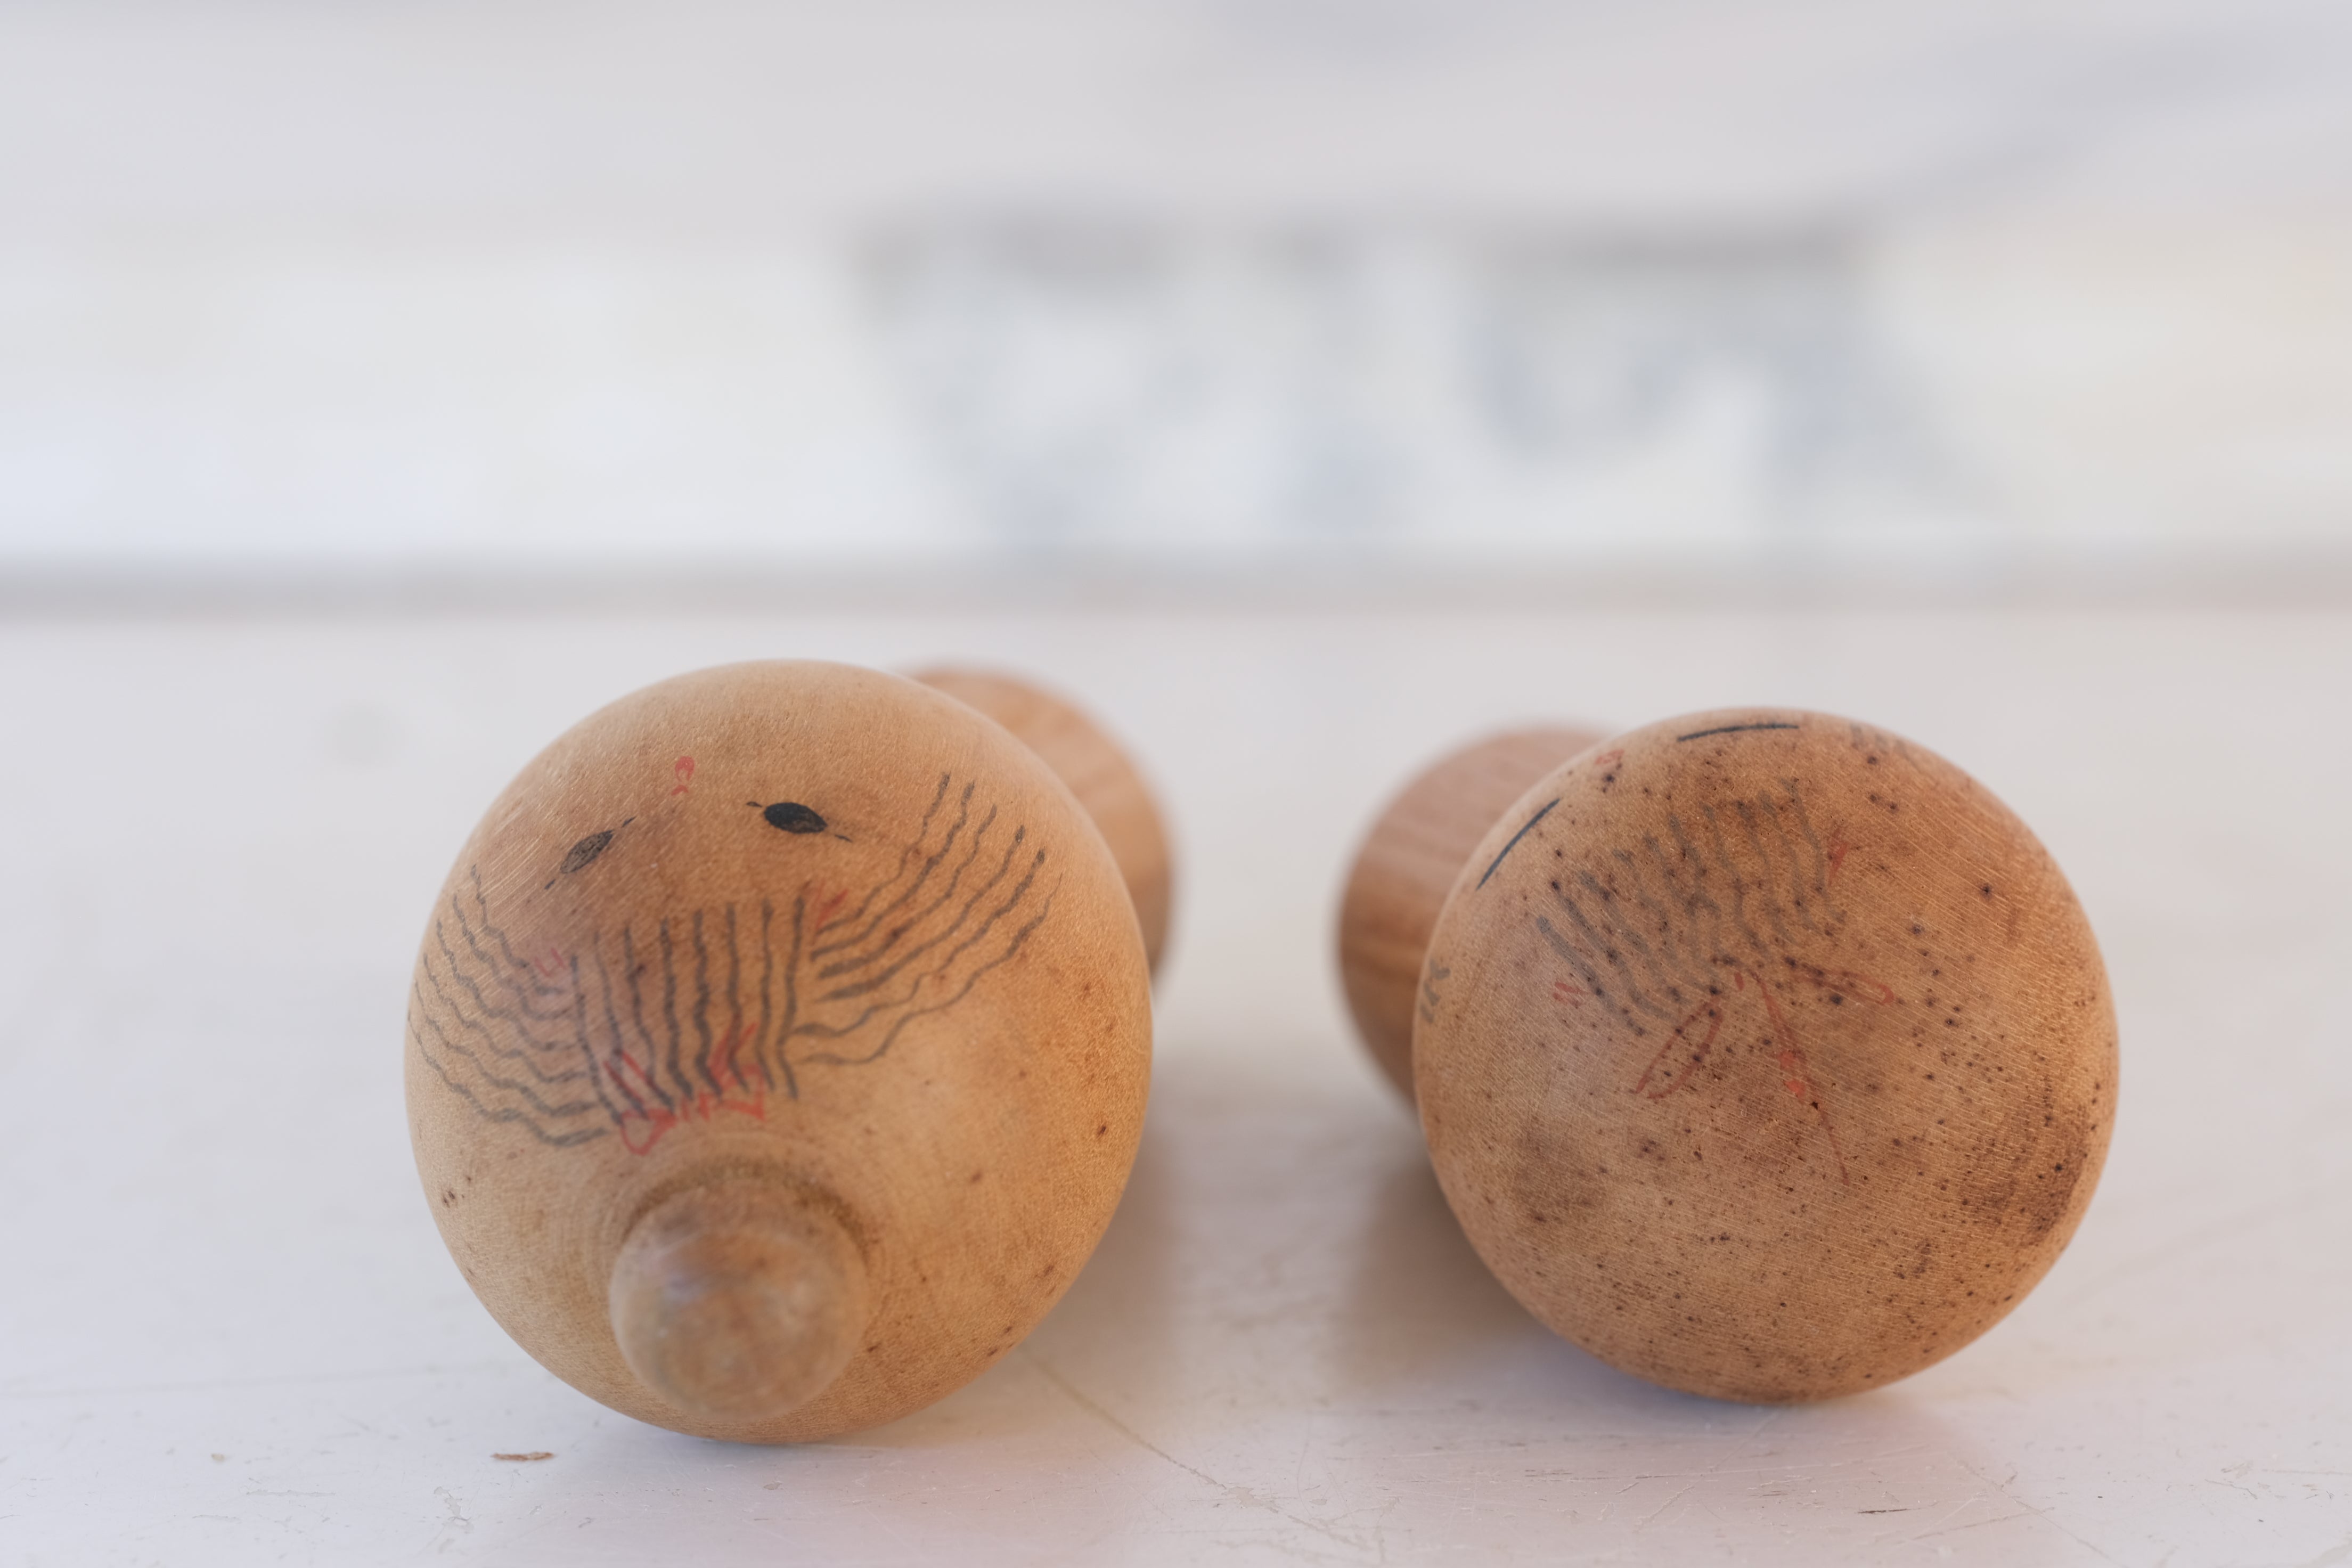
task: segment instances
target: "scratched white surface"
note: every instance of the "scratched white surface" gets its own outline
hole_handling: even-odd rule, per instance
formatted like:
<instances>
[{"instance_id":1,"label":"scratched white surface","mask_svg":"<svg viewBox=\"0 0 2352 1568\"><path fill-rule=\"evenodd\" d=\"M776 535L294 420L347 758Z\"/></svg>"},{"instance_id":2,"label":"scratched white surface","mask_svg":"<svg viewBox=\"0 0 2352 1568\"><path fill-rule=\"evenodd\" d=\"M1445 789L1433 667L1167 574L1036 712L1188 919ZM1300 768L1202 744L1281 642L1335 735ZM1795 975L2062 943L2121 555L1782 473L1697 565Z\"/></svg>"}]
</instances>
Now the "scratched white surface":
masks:
<instances>
[{"instance_id":1,"label":"scratched white surface","mask_svg":"<svg viewBox=\"0 0 2352 1568\"><path fill-rule=\"evenodd\" d=\"M2352 938L2352 822L2343 809L2352 617L1961 612L1793 616L1011 614L950 616L0 625L0 818L8 824L0 964L0 1563L1542 1563L2323 1564L2352 1561L2352 1060L2340 984ZM793 1450L719 1447L608 1414L540 1371L481 1313L441 1249L411 1173L399 1106L399 1014L418 921L461 835L511 769L579 712L645 679L710 661L783 652L876 662L978 655L1055 679L1108 715L1150 764L1176 818L1185 881L1150 1123L1131 1190L1101 1249L1061 1307L1013 1357L955 1397L891 1427ZM1413 1131L1345 1037L1327 957L1335 879L1369 811L1432 749L1485 725L1549 713L1623 721L1746 700L1862 712L1961 760L2033 821L2073 876L2105 941L2124 1023L2125 1094L2107 1179L2070 1254L2009 1321L1948 1362L1890 1390L1824 1406L1769 1412L1670 1395L1614 1373L1536 1327L1481 1271L1423 1169Z\"/></svg>"}]
</instances>

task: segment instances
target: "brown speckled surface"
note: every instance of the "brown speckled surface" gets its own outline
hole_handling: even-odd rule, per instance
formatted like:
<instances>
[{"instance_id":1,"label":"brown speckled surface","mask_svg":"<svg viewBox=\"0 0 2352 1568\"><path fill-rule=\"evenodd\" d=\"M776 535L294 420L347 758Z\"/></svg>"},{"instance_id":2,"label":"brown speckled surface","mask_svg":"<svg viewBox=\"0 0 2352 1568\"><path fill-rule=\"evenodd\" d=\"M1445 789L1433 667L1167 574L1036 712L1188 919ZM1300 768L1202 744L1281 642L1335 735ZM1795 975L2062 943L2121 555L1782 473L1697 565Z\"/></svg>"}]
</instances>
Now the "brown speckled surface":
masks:
<instances>
[{"instance_id":1,"label":"brown speckled surface","mask_svg":"<svg viewBox=\"0 0 2352 1568\"><path fill-rule=\"evenodd\" d=\"M2095 938L2063 877L2028 829L1983 787L1941 758L1882 731L1821 714L1755 709L1690 715L1619 736L1539 782L1478 846L1441 916L1427 963L1433 1005L1417 1026L1414 1048L1422 1114L1439 1178L1475 1247L1515 1294L1551 1328L1617 1365L1678 1389L1748 1401L1814 1400L1882 1385L1952 1353L2001 1318L2054 1262L2090 1199L2112 1128L2117 1063L2113 1008Z\"/></svg>"}]
</instances>

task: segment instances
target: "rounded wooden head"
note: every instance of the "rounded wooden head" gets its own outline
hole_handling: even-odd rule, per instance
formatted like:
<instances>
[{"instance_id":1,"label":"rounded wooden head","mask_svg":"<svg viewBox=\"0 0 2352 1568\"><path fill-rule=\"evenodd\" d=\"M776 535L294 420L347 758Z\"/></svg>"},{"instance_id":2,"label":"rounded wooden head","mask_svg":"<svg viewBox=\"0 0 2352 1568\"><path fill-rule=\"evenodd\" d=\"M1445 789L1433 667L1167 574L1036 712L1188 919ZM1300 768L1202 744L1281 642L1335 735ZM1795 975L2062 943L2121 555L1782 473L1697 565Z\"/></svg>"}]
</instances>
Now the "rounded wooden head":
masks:
<instances>
[{"instance_id":1,"label":"rounded wooden head","mask_svg":"<svg viewBox=\"0 0 2352 1568\"><path fill-rule=\"evenodd\" d=\"M462 852L427 925L408 1012L407 1097L419 1171L451 1253L498 1321L551 1371L616 1410L681 1431L755 1442L800 1440L884 1422L937 1400L1007 1352L1059 1297L1094 1246L1118 1197L1139 1135L1150 1057L1149 977L1124 888L1101 839L1036 755L963 705L901 678L835 665L774 662L709 669L645 689L589 717L535 758L494 805Z\"/></svg>"},{"instance_id":2,"label":"rounded wooden head","mask_svg":"<svg viewBox=\"0 0 2352 1568\"><path fill-rule=\"evenodd\" d=\"M1410 781L1376 818L1351 863L1337 923L1339 961L1345 994L1360 1037L1382 1072L1407 1100L1412 1099L1412 1033L1423 958L1444 901L1470 854L1501 814L1534 783L1601 737L1595 731L1549 726L1495 734L1450 752Z\"/></svg>"},{"instance_id":3,"label":"rounded wooden head","mask_svg":"<svg viewBox=\"0 0 2352 1568\"><path fill-rule=\"evenodd\" d=\"M1620 735L1541 780L1486 835L1447 901L1430 946L1414 1056L1421 1111L1437 1175L1472 1241L1503 1282L1547 1325L1623 1370L1689 1392L1760 1403L1825 1398L1885 1384L1950 1354L2003 1317L2057 1258L2091 1197L2112 1130L2118 1055L2108 986L2092 931L2063 877L2032 833L1984 788L1946 761L1879 730L1816 713L1746 709L1694 715Z\"/></svg>"},{"instance_id":4,"label":"rounded wooden head","mask_svg":"<svg viewBox=\"0 0 2352 1568\"><path fill-rule=\"evenodd\" d=\"M1127 887L1141 930L1149 964L1156 974L1166 941L1172 902L1171 857L1161 814L1140 772L1129 756L1087 714L1066 700L1023 680L987 671L943 667L914 672L912 678L980 710L1034 750L1069 789L1100 831Z\"/></svg>"}]
</instances>

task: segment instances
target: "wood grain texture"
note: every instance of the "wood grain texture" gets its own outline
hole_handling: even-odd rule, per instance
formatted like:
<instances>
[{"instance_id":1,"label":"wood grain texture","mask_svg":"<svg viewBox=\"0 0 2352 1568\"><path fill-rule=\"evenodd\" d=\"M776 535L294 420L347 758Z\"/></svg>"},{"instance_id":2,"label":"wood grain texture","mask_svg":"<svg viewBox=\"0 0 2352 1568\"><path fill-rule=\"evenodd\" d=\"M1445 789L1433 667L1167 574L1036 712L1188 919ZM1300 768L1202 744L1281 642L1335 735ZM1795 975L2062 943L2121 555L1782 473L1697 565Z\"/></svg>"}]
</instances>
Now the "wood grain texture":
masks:
<instances>
[{"instance_id":1,"label":"wood grain texture","mask_svg":"<svg viewBox=\"0 0 2352 1568\"><path fill-rule=\"evenodd\" d=\"M453 1257L501 1326L555 1373L616 1410L686 1432L751 1441L802 1440L892 1420L959 1387L1018 1342L1075 1277L1116 1205L1139 1138L1150 1059L1149 977L1125 889L1102 840L1037 755L968 708L911 680L831 664L765 662L703 671L646 688L591 716L540 753L494 804L459 857L426 927L408 1015L407 1098L419 1172ZM695 1355L662 1357L663 1335L688 1321L723 1325Z\"/></svg>"},{"instance_id":2,"label":"wood grain texture","mask_svg":"<svg viewBox=\"0 0 2352 1568\"><path fill-rule=\"evenodd\" d=\"M744 1420L797 1408L823 1391L856 1356L870 1310L864 1263L854 1237L836 1216L776 1183L727 1178L688 1188L663 1201L633 1226L614 1268L608 1304L614 1336L629 1369L662 1399L702 1419Z\"/></svg>"},{"instance_id":3,"label":"wood grain texture","mask_svg":"<svg viewBox=\"0 0 2352 1568\"><path fill-rule=\"evenodd\" d=\"M2113 1008L2097 945L2069 885L2031 831L1985 789L1945 760L1880 730L1817 713L1751 709L1693 715L1619 736L1543 779L1481 842L1444 907L1428 952L1432 1001L1413 1042L1420 1105L1435 1171L1471 1241L1505 1284L1549 1327L1619 1367L1680 1390L1752 1402L1814 1400L1882 1385L1952 1353L2002 1318L2058 1258L2090 1201L2112 1130L2118 1063Z\"/></svg>"},{"instance_id":4,"label":"wood grain texture","mask_svg":"<svg viewBox=\"0 0 2352 1568\"><path fill-rule=\"evenodd\" d=\"M1448 753L1412 780L1381 809L1349 866L1338 923L1338 958L1346 1000L1362 1042L1391 1083L1409 1100L1412 1099L1412 1037L1423 959L1441 909L1470 854L1504 811L1537 781L1601 737L1598 732L1570 727L1536 727L1491 735Z\"/></svg>"},{"instance_id":5,"label":"wood grain texture","mask_svg":"<svg viewBox=\"0 0 2352 1568\"><path fill-rule=\"evenodd\" d=\"M1129 754L1087 713L1065 699L1019 679L982 670L941 666L915 672L912 678L978 710L1030 747L1070 790L1102 835L1126 884L1139 925L1150 966L1156 974L1166 943L1172 910L1173 870L1164 818L1144 777Z\"/></svg>"}]
</instances>

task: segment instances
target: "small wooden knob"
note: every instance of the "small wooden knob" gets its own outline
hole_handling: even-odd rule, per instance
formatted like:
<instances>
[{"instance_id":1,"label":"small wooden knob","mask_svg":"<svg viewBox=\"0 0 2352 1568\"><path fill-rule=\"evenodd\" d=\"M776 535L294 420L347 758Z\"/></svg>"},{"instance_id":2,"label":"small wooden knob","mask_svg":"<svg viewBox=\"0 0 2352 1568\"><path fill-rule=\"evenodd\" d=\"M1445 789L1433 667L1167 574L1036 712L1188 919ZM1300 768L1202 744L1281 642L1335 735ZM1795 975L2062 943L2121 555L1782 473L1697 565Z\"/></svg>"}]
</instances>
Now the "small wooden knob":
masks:
<instances>
[{"instance_id":1,"label":"small wooden knob","mask_svg":"<svg viewBox=\"0 0 2352 1568\"><path fill-rule=\"evenodd\" d=\"M2097 946L2074 894L2034 835L1982 786L1944 759L1879 729L1812 712L1737 709L1688 716L1621 734L1551 772L1486 831L1456 880L1430 941L1412 1056L1420 1110L1435 1173L1470 1240L1505 1285L1548 1326L1615 1365L1676 1389L1750 1402L1816 1400L1883 1385L1951 1354L2005 1316L2052 1266L2090 1203L2113 1128L2118 1055L2112 1003Z\"/></svg>"},{"instance_id":2,"label":"small wooden knob","mask_svg":"<svg viewBox=\"0 0 2352 1568\"><path fill-rule=\"evenodd\" d=\"M1143 776L1129 756L1090 716L1067 700L1026 681L995 672L940 666L913 673L911 677L981 711L1034 751L1068 788L1100 832L1125 882L1141 931L1149 964L1156 975L1166 942L1172 902L1172 864L1162 816Z\"/></svg>"},{"instance_id":3,"label":"small wooden knob","mask_svg":"<svg viewBox=\"0 0 2352 1568\"><path fill-rule=\"evenodd\" d=\"M1150 1071L1150 974L1127 891L1103 839L1038 755L968 706L912 680L839 665L777 661L699 671L628 695L561 735L498 797L460 854L427 922L409 1002L405 1085L418 1169L446 1242L478 1298L527 1351L579 1389L626 1415L707 1437L796 1442L893 1420L957 1389L1015 1345L1068 1287L1117 1206L1137 1145Z\"/></svg>"},{"instance_id":4,"label":"small wooden knob","mask_svg":"<svg viewBox=\"0 0 2352 1568\"><path fill-rule=\"evenodd\" d=\"M611 1321L623 1358L646 1385L684 1412L730 1421L770 1421L786 1416L827 1388L854 1355L867 1321L866 1271L854 1241L838 1220L772 1184L738 1179L691 1188L662 1202L632 1227L614 1266L610 1291Z\"/></svg>"},{"instance_id":5,"label":"small wooden knob","mask_svg":"<svg viewBox=\"0 0 2352 1568\"><path fill-rule=\"evenodd\" d=\"M1410 1100L1413 1098L1412 1056L1412 1027L1423 958L1445 898L1472 850L1504 810L1540 778L1601 738L1595 731L1542 726L1496 734L1447 754L1409 782L1378 816L1353 860L1343 895L1338 928L1339 961L1347 1001L1362 1042L1394 1087Z\"/></svg>"}]
</instances>

